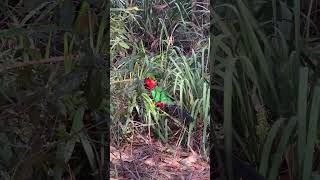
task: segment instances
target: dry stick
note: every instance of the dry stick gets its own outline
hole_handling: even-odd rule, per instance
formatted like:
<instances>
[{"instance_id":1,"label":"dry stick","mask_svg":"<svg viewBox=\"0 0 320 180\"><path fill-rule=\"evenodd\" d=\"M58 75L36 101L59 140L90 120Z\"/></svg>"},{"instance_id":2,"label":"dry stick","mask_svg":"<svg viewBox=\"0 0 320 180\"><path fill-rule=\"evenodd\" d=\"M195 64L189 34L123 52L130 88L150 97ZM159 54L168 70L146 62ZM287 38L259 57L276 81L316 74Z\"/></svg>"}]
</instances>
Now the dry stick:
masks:
<instances>
[{"instance_id":1,"label":"dry stick","mask_svg":"<svg viewBox=\"0 0 320 180\"><path fill-rule=\"evenodd\" d=\"M125 80L114 81L110 83L113 84L125 82L130 82L134 80L132 79L123 79Z\"/></svg>"},{"instance_id":2,"label":"dry stick","mask_svg":"<svg viewBox=\"0 0 320 180\"><path fill-rule=\"evenodd\" d=\"M0 68L0 73L5 71L8 70L22 67L32 65L45 64L50 63L54 63L63 62L65 58L64 56L57 56L59 57L54 57L46 59L35 61L35 60L33 61L21 62L13 64L14 65L2 66Z\"/></svg>"}]
</instances>

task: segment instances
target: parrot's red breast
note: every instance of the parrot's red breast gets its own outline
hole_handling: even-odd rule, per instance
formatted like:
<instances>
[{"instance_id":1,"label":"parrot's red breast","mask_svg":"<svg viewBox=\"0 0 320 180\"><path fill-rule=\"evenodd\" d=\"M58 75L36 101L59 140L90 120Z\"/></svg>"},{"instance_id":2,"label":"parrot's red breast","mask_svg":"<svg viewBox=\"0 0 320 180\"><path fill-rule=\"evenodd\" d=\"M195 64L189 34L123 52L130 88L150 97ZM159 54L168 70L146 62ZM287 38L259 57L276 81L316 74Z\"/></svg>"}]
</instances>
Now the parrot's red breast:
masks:
<instances>
[{"instance_id":1,"label":"parrot's red breast","mask_svg":"<svg viewBox=\"0 0 320 180\"><path fill-rule=\"evenodd\" d=\"M148 77L145 81L146 84L149 89L152 90L157 86L155 81L149 78Z\"/></svg>"},{"instance_id":2,"label":"parrot's red breast","mask_svg":"<svg viewBox=\"0 0 320 180\"><path fill-rule=\"evenodd\" d=\"M147 87L150 91L153 91L156 86L157 86L156 82L152 79L151 78L147 78L146 80L145 78L145 83ZM165 107L166 104L162 102L157 102L155 103L156 107L161 108L161 109Z\"/></svg>"},{"instance_id":3,"label":"parrot's red breast","mask_svg":"<svg viewBox=\"0 0 320 180\"><path fill-rule=\"evenodd\" d=\"M165 103L161 102L156 102L156 107L162 108L161 109L165 107Z\"/></svg>"}]
</instances>

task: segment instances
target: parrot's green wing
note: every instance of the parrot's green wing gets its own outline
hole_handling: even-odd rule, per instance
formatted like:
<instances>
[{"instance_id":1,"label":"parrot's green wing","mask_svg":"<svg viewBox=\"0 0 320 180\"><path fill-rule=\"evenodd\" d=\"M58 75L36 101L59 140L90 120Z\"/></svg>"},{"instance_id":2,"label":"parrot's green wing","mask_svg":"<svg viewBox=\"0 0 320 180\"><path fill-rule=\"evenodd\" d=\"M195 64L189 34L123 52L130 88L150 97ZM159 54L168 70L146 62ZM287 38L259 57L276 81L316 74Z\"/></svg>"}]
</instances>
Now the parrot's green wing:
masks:
<instances>
[{"instance_id":1,"label":"parrot's green wing","mask_svg":"<svg viewBox=\"0 0 320 180\"><path fill-rule=\"evenodd\" d=\"M160 100L160 93L161 89L156 86L151 92L152 97L155 102L159 102Z\"/></svg>"},{"instance_id":2,"label":"parrot's green wing","mask_svg":"<svg viewBox=\"0 0 320 180\"><path fill-rule=\"evenodd\" d=\"M157 86L152 90L152 92L151 93L154 101L157 102L161 102L167 104L172 104L173 102L167 93Z\"/></svg>"},{"instance_id":3,"label":"parrot's green wing","mask_svg":"<svg viewBox=\"0 0 320 180\"><path fill-rule=\"evenodd\" d=\"M169 95L164 91L162 91L161 96L161 100L160 101L166 104L172 104L173 102Z\"/></svg>"}]
</instances>

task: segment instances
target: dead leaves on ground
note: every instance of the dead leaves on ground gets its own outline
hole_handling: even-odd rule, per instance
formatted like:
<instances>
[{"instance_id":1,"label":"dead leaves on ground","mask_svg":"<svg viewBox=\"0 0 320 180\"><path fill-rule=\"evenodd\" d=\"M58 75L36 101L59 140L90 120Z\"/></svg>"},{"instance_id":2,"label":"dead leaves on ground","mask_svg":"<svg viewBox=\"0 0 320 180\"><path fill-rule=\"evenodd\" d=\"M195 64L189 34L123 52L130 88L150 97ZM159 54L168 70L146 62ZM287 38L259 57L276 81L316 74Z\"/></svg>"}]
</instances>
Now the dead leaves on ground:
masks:
<instances>
[{"instance_id":1,"label":"dead leaves on ground","mask_svg":"<svg viewBox=\"0 0 320 180\"><path fill-rule=\"evenodd\" d=\"M132 145L129 144L118 149L112 146L110 148L110 152L111 172L110 177L118 179L205 179L210 179L209 176L210 172L209 165L198 153L194 152L185 152L181 150L183 149L177 147L171 148L169 146L165 146L160 142L158 141L150 145L146 144Z\"/></svg>"}]
</instances>

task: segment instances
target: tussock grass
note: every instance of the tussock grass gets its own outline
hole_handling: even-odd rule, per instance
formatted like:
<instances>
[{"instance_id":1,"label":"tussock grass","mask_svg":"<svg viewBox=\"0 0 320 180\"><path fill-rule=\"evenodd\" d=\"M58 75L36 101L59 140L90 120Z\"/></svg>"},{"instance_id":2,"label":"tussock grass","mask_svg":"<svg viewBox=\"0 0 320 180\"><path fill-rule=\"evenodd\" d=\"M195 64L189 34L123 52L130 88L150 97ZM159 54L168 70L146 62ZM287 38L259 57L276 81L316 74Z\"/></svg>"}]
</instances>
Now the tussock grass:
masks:
<instances>
[{"instance_id":1,"label":"tussock grass","mask_svg":"<svg viewBox=\"0 0 320 180\"><path fill-rule=\"evenodd\" d=\"M213 32L211 36L211 49L210 58L213 63L213 77L215 89L223 90L223 106L224 142L224 148L228 178L232 178L232 164L231 155L240 152L245 152L239 155L242 159L257 165L260 173L268 179L277 179L280 173L279 169L287 169L291 179L309 179L317 173L319 164L314 157L318 156L318 148L317 143L319 138L316 128L318 131L319 108L315 108L318 101L318 81L317 72L318 66L314 58L318 57L319 50L312 47L318 47L319 43L312 43L310 39L317 38L319 34L315 27L311 27L312 21L310 14L312 3L308 5L307 11L301 11L301 1L294 1L290 4L283 1L262 1L258 3L240 0L233 3L229 1L217 1L212 9L213 19ZM286 167L280 166L283 161L287 163ZM309 33L311 28L313 33Z\"/></svg>"}]
</instances>

